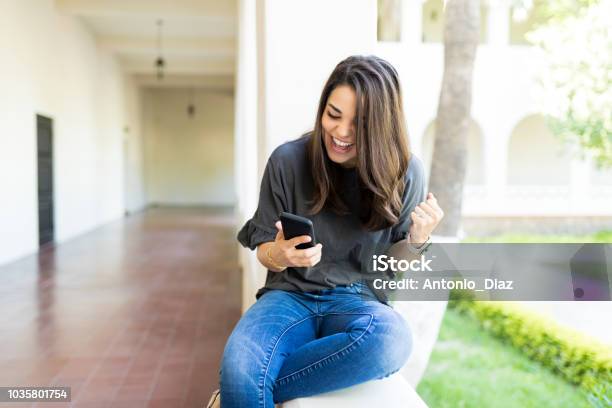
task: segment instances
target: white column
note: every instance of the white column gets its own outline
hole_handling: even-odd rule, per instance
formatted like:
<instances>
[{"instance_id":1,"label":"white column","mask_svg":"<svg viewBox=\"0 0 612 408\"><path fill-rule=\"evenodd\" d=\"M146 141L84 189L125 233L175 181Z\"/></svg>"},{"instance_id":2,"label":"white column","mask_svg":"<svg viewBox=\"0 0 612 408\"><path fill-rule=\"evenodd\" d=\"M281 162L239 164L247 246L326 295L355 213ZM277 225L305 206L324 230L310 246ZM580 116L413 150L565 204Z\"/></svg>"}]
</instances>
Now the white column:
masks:
<instances>
[{"instance_id":1,"label":"white column","mask_svg":"<svg viewBox=\"0 0 612 408\"><path fill-rule=\"evenodd\" d=\"M267 26L268 18L267 7L268 9L268 0L255 0L256 6L255 16L256 28L254 33L256 52L256 62L257 72L256 76L257 88L257 94L256 98L257 109L256 113L257 117L257 148L256 152L258 168L257 166L258 181L262 178L268 156L271 151L270 143L268 141L268 104L269 94L266 79L268 75L268 64L267 59L268 49L267 44L268 30Z\"/></svg>"},{"instance_id":2,"label":"white column","mask_svg":"<svg viewBox=\"0 0 612 408\"><path fill-rule=\"evenodd\" d=\"M237 57L235 84L235 127L234 154L236 207L235 211L236 223L239 228L252 216L257 206L258 194L258 151L257 116L258 112L257 95L258 91L257 86L258 81L256 31L256 0L238 0L238 31L236 51ZM242 281L242 305L244 311L255 301L254 294L260 285L261 275L255 252L245 249L240 249L239 260L243 272Z\"/></svg>"},{"instance_id":3,"label":"white column","mask_svg":"<svg viewBox=\"0 0 612 408\"><path fill-rule=\"evenodd\" d=\"M256 201L252 198L258 193L253 186L257 172L253 173L253 169L257 169L257 73L255 19L255 0L238 0L239 19L238 30L238 39L236 47L237 61L235 85L235 181L238 211L245 213L253 212Z\"/></svg>"},{"instance_id":4,"label":"white column","mask_svg":"<svg viewBox=\"0 0 612 408\"><path fill-rule=\"evenodd\" d=\"M402 7L401 32L401 39L403 43L410 45L417 45L422 43L422 11L424 0L402 0Z\"/></svg>"},{"instance_id":5,"label":"white column","mask_svg":"<svg viewBox=\"0 0 612 408\"><path fill-rule=\"evenodd\" d=\"M488 35L487 44L495 46L505 46L509 44L510 26L510 6L508 0L488 0L489 13L488 16Z\"/></svg>"}]
</instances>

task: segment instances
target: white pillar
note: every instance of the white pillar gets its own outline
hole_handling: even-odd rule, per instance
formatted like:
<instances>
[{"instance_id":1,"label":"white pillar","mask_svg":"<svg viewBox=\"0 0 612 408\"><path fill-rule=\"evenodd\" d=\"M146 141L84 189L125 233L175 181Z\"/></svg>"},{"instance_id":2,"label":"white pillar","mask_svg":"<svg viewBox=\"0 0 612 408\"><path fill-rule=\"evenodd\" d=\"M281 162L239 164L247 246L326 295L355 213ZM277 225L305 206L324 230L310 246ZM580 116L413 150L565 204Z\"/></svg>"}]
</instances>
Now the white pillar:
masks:
<instances>
[{"instance_id":1,"label":"white pillar","mask_svg":"<svg viewBox=\"0 0 612 408\"><path fill-rule=\"evenodd\" d=\"M235 133L234 154L236 201L235 216L238 229L253 215L257 205L259 178L257 120L258 108L257 97L258 91L257 86L258 82L256 28L256 0L238 0L238 32L236 49L237 61L235 84ZM242 305L244 310L254 302L254 294L260 283L258 264L255 252L242 248L239 253L239 261L243 272L242 281Z\"/></svg>"},{"instance_id":2,"label":"white pillar","mask_svg":"<svg viewBox=\"0 0 612 408\"><path fill-rule=\"evenodd\" d=\"M236 46L237 62L235 81L235 181L237 199L237 209L241 212L248 213L254 210L254 201L252 196L256 196L257 192L253 186L256 174L251 171L257 167L256 157L257 147L257 76L256 44L255 25L255 0L238 0L239 19L238 30L238 38Z\"/></svg>"},{"instance_id":3,"label":"white pillar","mask_svg":"<svg viewBox=\"0 0 612 408\"><path fill-rule=\"evenodd\" d=\"M402 0L402 7L401 32L401 38L402 42L408 45L418 45L422 43L422 11L424 0Z\"/></svg>"},{"instance_id":4,"label":"white pillar","mask_svg":"<svg viewBox=\"0 0 612 408\"><path fill-rule=\"evenodd\" d=\"M489 13L488 14L488 35L487 44L494 46L505 46L509 44L510 26L510 6L508 0L488 0Z\"/></svg>"}]
</instances>

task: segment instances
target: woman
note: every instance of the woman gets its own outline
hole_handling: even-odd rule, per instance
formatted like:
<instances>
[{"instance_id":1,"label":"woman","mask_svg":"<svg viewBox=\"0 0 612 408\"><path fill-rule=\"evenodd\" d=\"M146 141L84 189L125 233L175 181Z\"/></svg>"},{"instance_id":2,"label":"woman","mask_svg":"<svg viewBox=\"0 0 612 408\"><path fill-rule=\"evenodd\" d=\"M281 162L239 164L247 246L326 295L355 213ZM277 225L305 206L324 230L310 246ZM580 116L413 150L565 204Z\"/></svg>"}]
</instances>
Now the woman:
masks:
<instances>
[{"instance_id":1,"label":"woman","mask_svg":"<svg viewBox=\"0 0 612 408\"><path fill-rule=\"evenodd\" d=\"M318 109L314 130L298 139L279 146L269 158L262 181L258 207L254 215L239 232L238 239L242 245L257 250L257 258L268 270L265 286L257 292L257 301L238 322L225 347L220 373L220 391L223 408L273 407L275 403L335 390L390 375L401 368L408 358L411 348L411 332L404 319L387 304L384 294L373 292L364 265L364 250L380 244L407 246L417 255L444 214L430 192L424 202L424 177L421 161L409 154L398 75L389 63L378 57L352 56L338 64L324 87ZM313 221L317 245L307 249L295 249L296 245L311 240L308 235L286 240L277 216L283 211L308 217Z\"/></svg>"}]
</instances>

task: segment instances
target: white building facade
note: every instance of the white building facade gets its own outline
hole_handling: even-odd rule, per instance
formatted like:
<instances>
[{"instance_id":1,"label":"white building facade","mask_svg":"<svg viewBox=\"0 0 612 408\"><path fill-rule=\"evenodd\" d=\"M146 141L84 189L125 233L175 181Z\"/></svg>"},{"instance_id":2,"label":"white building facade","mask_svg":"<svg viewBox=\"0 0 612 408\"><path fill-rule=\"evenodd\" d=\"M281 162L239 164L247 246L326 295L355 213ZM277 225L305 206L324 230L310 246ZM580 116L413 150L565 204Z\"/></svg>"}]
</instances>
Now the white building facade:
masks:
<instances>
[{"instance_id":1,"label":"white building facade","mask_svg":"<svg viewBox=\"0 0 612 408\"><path fill-rule=\"evenodd\" d=\"M543 56L538 49L526 43L524 33L529 27L531 16L527 15L526 21L514 21L510 0L488 0L481 5L481 40L475 62L472 103L472 121L468 150L468 166L463 204L464 226L468 234L486 234L522 231L585 233L612 226L612 171L598 171L591 162L566 152L561 142L548 130L538 104L538 83ZM443 67L442 1L403 0L401 4L402 12L400 41L376 42L375 53L391 62L398 68L403 85L404 101L412 150L424 160L428 172L431 160L436 114Z\"/></svg>"}]
</instances>

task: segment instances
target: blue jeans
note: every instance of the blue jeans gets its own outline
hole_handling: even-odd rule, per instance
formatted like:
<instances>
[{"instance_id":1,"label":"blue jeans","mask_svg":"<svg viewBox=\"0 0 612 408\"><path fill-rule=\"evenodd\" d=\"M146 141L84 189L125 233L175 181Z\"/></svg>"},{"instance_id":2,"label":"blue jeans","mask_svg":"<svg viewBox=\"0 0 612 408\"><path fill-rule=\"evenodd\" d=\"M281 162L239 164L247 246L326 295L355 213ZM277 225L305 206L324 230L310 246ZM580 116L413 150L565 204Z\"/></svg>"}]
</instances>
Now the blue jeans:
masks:
<instances>
[{"instance_id":1,"label":"blue jeans","mask_svg":"<svg viewBox=\"0 0 612 408\"><path fill-rule=\"evenodd\" d=\"M411 351L412 339L410 330L404 319L389 306L378 301L367 286L361 282L314 292L293 292L278 290L268 291L244 314L234 329L225 347L220 372L221 403L223 408L273 408L274 404L301 397L306 397L347 387L373 379L383 378L397 371L404 365Z\"/></svg>"}]
</instances>

